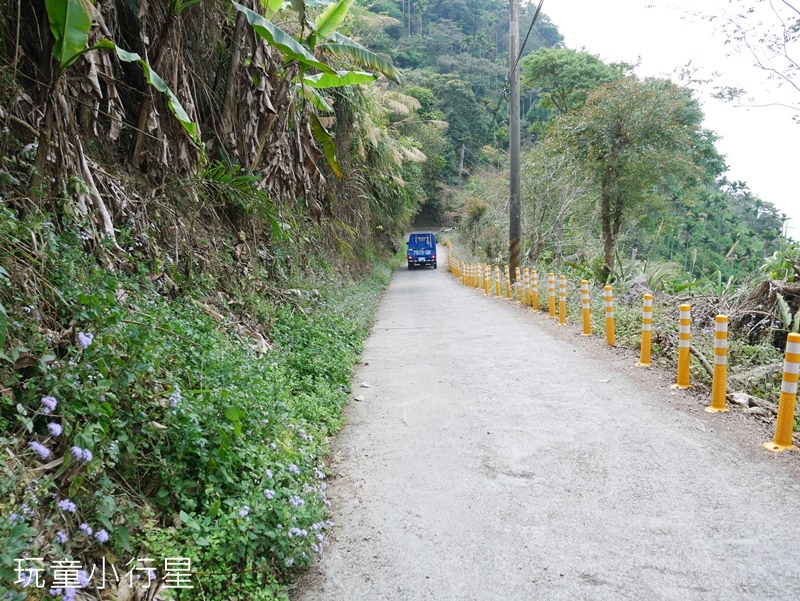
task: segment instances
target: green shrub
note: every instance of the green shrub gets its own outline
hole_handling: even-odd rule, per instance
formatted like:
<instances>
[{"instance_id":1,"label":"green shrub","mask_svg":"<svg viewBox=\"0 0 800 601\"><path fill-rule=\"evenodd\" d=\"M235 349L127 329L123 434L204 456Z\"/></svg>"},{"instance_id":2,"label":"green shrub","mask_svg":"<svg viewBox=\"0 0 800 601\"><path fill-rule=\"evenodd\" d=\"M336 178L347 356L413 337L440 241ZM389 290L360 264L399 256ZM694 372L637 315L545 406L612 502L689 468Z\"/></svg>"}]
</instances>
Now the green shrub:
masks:
<instances>
[{"instance_id":1,"label":"green shrub","mask_svg":"<svg viewBox=\"0 0 800 601\"><path fill-rule=\"evenodd\" d=\"M6 392L0 396L0 442L18 459L14 467L4 464L0 494L0 579L14 583L18 578L16 558L74 559L86 566L98 564L103 556L119 558L116 570L127 574L126 561L136 556L158 558L152 566L164 577L164 558L190 559L194 589L172 590L175 599L197 599L198 589L208 598L285 599L285 584L291 571L307 564L327 546L325 475L322 461L329 436L340 429L353 366L371 324L379 293L387 283L391 271L380 265L364 280L340 282L329 273L294 283L302 293L271 303L242 294L241 304L273 322L268 330L272 345L263 355L253 348L255 341L237 330L237 317L207 303L209 288L197 287L178 295L142 262L129 275L98 266L71 233L57 235L43 224L6 221L3 263L14 262L13 252L32 230L48 241L30 265L40 269L45 292L5 288L0 299L8 314L7 335L0 359L0 377ZM13 599L25 599L21 586L7 591Z\"/></svg>"}]
</instances>

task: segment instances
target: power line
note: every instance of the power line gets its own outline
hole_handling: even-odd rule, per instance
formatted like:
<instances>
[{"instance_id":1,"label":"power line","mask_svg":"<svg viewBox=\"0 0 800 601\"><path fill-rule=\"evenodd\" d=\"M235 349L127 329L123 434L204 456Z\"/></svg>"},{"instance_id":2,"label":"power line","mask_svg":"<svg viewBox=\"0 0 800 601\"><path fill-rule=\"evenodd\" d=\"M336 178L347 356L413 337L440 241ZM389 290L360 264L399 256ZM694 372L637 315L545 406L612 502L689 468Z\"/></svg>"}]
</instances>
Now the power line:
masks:
<instances>
[{"instance_id":1,"label":"power line","mask_svg":"<svg viewBox=\"0 0 800 601\"><path fill-rule=\"evenodd\" d=\"M517 66L520 60L533 28L537 20L543 4L544 0L540 0L539 4L535 13L528 31L519 52L513 68L511 69L511 73L513 73Z\"/></svg>"},{"instance_id":2,"label":"power line","mask_svg":"<svg viewBox=\"0 0 800 601\"><path fill-rule=\"evenodd\" d=\"M492 130L496 121L500 106L500 103L503 98L507 98L509 88L511 73L513 73L517 66L520 60L531 33L540 13L544 0L540 0L539 4L530 25L524 41L519 51L515 61L514 66L510 71L496 104L491 124L487 131L487 136Z\"/></svg>"}]
</instances>

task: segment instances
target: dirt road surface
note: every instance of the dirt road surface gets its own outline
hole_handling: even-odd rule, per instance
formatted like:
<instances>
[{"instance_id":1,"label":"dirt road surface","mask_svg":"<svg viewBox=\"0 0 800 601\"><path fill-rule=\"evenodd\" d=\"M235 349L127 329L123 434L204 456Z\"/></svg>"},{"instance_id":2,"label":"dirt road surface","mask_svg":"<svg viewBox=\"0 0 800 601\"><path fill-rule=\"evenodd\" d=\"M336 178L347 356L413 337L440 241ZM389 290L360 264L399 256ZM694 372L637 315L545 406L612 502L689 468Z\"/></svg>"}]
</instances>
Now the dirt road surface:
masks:
<instances>
[{"instance_id":1,"label":"dirt road surface","mask_svg":"<svg viewBox=\"0 0 800 601\"><path fill-rule=\"evenodd\" d=\"M799 600L800 594L800 478L797 455L767 453L761 446L772 432L736 410L724 415L705 414L703 398L669 390L670 374L634 367L635 355L605 347L602 339L579 337L578 323L563 327L512 302L486 296L465 287L442 270L398 270L385 295L354 382L354 394L366 397L348 405L348 422L333 446L330 494L333 504L333 541L323 557L305 575L292 597L301 600L677 600Z\"/></svg>"}]
</instances>

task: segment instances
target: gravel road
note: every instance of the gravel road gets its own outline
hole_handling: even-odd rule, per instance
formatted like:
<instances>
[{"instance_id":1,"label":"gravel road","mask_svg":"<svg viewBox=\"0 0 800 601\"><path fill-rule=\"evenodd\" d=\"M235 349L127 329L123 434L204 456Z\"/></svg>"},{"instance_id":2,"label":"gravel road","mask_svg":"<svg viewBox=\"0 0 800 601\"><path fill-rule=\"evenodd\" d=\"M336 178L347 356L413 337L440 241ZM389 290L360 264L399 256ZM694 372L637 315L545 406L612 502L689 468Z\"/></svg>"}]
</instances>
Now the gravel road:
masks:
<instances>
[{"instance_id":1,"label":"gravel road","mask_svg":"<svg viewBox=\"0 0 800 601\"><path fill-rule=\"evenodd\" d=\"M322 559L306 572L292 596L299 600L643 600L788 600L800 598L800 460L794 454L769 454L761 446L772 432L735 409L721 416L704 413L705 397L669 390L672 374L635 367L636 354L606 347L602 339L580 337L578 323L563 327L510 301L497 299L465 287L442 270L398 270L386 292L354 382L354 394L366 397L347 406L348 423L333 445L330 497L333 503L333 541Z\"/></svg>"}]
</instances>

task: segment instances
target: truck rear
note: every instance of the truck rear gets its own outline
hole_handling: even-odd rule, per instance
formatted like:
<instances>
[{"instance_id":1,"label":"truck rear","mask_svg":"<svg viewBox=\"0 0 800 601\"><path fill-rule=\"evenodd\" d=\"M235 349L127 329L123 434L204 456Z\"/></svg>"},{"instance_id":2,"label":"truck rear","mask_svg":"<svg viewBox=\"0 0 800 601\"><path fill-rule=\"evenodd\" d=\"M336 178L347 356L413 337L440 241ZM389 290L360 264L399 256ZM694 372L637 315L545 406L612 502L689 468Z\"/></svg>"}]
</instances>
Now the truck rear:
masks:
<instances>
[{"instance_id":1,"label":"truck rear","mask_svg":"<svg viewBox=\"0 0 800 601\"><path fill-rule=\"evenodd\" d=\"M429 231L424 233L412 233L409 237L407 244L408 249L407 254L408 268L411 269L417 266L431 265L435 269L437 268L436 251L436 242L435 235Z\"/></svg>"}]
</instances>

